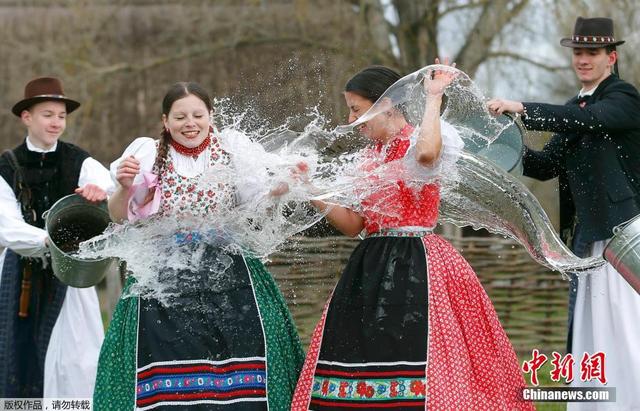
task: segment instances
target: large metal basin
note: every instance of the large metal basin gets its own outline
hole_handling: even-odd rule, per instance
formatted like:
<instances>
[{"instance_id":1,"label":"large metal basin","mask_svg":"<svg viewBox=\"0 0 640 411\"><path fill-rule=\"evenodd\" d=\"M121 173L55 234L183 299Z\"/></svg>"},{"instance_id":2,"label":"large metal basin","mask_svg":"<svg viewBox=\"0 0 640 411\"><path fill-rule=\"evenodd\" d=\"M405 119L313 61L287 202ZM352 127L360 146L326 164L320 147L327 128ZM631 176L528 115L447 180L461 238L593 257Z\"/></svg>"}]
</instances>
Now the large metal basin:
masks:
<instances>
[{"instance_id":1,"label":"large metal basin","mask_svg":"<svg viewBox=\"0 0 640 411\"><path fill-rule=\"evenodd\" d=\"M90 203L79 195L74 194L63 197L59 200L44 214L45 222L45 227L50 239L50 249L53 272L59 280L65 284L73 287L84 288L96 285L110 272L118 273L118 260L114 258L92 259L81 259L74 255L80 243L102 233L111 221L109 215L106 202L98 203Z\"/></svg>"}]
</instances>

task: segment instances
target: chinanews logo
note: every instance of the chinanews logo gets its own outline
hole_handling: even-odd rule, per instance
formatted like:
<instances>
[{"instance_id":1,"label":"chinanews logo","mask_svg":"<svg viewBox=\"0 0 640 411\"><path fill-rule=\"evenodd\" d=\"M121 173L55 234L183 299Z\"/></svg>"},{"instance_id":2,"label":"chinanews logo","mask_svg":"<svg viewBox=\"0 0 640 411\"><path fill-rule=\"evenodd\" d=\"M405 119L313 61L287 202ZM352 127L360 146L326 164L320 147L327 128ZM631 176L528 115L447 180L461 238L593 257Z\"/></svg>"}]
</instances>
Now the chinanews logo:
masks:
<instances>
[{"instance_id":1,"label":"chinanews logo","mask_svg":"<svg viewBox=\"0 0 640 411\"><path fill-rule=\"evenodd\" d=\"M599 352L592 354L586 352L579 358L581 362L577 363L572 353L564 355L554 351L550 360L551 370L549 376L551 381L556 382L572 383L575 378L574 373L579 373L579 381L591 384L601 384L603 387L538 387L539 383L538 373L550 357L534 349L531 360L522 362L522 371L530 376L532 387L523 388L521 397L524 401L547 402L615 402L616 398L615 387L605 387L607 383L605 362L606 358L605 353Z\"/></svg>"}]
</instances>

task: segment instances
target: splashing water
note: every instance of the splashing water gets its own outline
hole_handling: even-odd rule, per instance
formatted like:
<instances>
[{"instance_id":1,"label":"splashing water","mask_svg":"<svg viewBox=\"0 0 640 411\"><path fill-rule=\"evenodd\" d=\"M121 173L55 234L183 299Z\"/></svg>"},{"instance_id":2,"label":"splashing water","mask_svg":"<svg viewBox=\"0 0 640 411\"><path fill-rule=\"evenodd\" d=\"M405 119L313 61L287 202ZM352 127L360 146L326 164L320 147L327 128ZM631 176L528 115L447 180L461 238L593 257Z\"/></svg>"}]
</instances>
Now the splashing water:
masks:
<instances>
[{"instance_id":1,"label":"splashing water","mask_svg":"<svg viewBox=\"0 0 640 411\"><path fill-rule=\"evenodd\" d=\"M351 131L358 125L393 106L401 109L416 127L414 137L419 131L418 113L424 112L423 76L431 69L456 70L446 66L428 66L399 80L356 122L327 132L325 119L315 110L310 110L308 123L302 132L292 131L287 123L271 128L251 115L250 109L235 113L228 100L216 100L216 121L220 146L230 155L231 164L213 166L200 177L197 187L219 192L221 187L232 187L231 201L220 202L215 210L204 215L172 214L160 215L138 222L110 226L104 234L80 245L80 256L85 258L116 257L124 260L137 281L130 293L152 297L168 305L186 289L205 286L213 289L225 279L236 255L243 254L265 259L290 237L313 225L324 216L310 204L310 200L323 200L364 213L396 218L402 210L388 206L398 199L381 197L375 202L365 201L375 194L397 186L400 180L417 193L425 184L437 182L441 188L441 219L461 226L472 226L510 237L520 242L535 260L549 268L563 272L591 270L605 262L600 258L581 259L572 254L557 236L539 203L522 183L486 159L447 145L436 168L425 168L416 162L412 149L400 160L384 162L384 149L378 153ZM493 118L485 108L483 97L465 74L456 69L457 77L446 90L447 102L442 118L454 128L465 143L490 145L507 125ZM198 277L190 286L191 277Z\"/></svg>"},{"instance_id":2,"label":"splashing water","mask_svg":"<svg viewBox=\"0 0 640 411\"><path fill-rule=\"evenodd\" d=\"M553 228L545 212L533 194L518 180L486 160L470 153L462 153L456 164L457 175L443 174L443 185L449 188L441 203L441 219L459 226L471 226L476 229L483 228L494 233L510 237L522 244L534 260L547 267L562 273L586 271L591 271L601 266L606 262L600 257L580 258L574 255L560 239Z\"/></svg>"},{"instance_id":3,"label":"splashing water","mask_svg":"<svg viewBox=\"0 0 640 411\"><path fill-rule=\"evenodd\" d=\"M168 305L173 303L181 293L208 284L223 283L236 255L245 255L265 259L291 236L313 225L323 217L309 202L318 188L303 182L298 165L302 163L315 175L319 169L321 149L332 142L324 137L330 134L322 130L323 119L315 112L305 130L300 133L291 132L288 127L244 129L252 120L245 117L246 113L229 116L224 105L218 109L217 122L220 126L217 136L220 146L230 156L230 164L221 162L207 169L198 179L196 185L199 191L216 193L223 201L218 201L214 211L193 215L188 212L170 212L133 223L110 226L102 235L82 244L79 253L80 258L117 257L127 263L127 268L137 281L130 289L131 294L154 298ZM203 265L209 281L202 281Z\"/></svg>"},{"instance_id":4,"label":"splashing water","mask_svg":"<svg viewBox=\"0 0 640 411\"><path fill-rule=\"evenodd\" d=\"M600 256L583 259L574 255L559 238L539 202L521 182L495 164L515 165L514 158L503 159L499 156L512 157L522 140L512 121L492 116L487 110L483 95L466 74L452 67L440 65L430 65L400 79L389 88L366 113L351 124L338 127L336 131L345 132L351 130L392 107L400 108L416 125L419 121L419 115L424 112L425 98L422 83L432 70L442 70L454 72L456 77L446 90L446 107L441 117L445 121L453 125L466 146L462 153L452 154L445 149L437 179L441 188L441 220L463 227L483 228L493 233L510 237L522 244L534 260L547 267L564 273L582 271L591 271L606 263ZM416 188L425 183L432 182L434 177L417 164L409 152L403 160L403 175L392 175L387 181L397 178L408 181ZM495 141L502 136L520 141ZM500 145L500 149L493 147L492 143ZM493 160L487 162L483 155ZM508 134L501 134L511 127Z\"/></svg>"},{"instance_id":5,"label":"splashing water","mask_svg":"<svg viewBox=\"0 0 640 411\"><path fill-rule=\"evenodd\" d=\"M476 145L486 146L495 140L509 124L505 124L489 113L484 102L485 98L475 84L464 72L449 66L436 64L424 67L403 77L386 90L368 111L352 123L337 127L335 131L341 133L348 132L390 108L394 107L402 111L409 122L419 127L427 98L422 84L432 71L439 70L451 72L456 76L447 88L445 98L443 102L445 108L441 116L444 121L455 126L464 141Z\"/></svg>"}]
</instances>

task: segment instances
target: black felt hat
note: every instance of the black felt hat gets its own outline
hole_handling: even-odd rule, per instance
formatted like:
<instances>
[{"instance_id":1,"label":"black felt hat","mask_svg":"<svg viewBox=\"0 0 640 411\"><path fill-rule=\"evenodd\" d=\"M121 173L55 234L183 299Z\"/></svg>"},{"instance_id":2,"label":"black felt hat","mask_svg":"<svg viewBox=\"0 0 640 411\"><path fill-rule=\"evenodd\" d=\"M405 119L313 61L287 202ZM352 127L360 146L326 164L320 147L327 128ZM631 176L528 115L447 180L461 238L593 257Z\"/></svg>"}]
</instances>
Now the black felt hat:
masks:
<instances>
[{"instance_id":1,"label":"black felt hat","mask_svg":"<svg viewBox=\"0 0 640 411\"><path fill-rule=\"evenodd\" d=\"M615 46L623 44L626 41L615 39L613 23L612 19L604 17L586 18L578 17L575 24L573 35L569 38L563 38L560 42L561 46L576 48L603 48L609 46Z\"/></svg>"}]
</instances>

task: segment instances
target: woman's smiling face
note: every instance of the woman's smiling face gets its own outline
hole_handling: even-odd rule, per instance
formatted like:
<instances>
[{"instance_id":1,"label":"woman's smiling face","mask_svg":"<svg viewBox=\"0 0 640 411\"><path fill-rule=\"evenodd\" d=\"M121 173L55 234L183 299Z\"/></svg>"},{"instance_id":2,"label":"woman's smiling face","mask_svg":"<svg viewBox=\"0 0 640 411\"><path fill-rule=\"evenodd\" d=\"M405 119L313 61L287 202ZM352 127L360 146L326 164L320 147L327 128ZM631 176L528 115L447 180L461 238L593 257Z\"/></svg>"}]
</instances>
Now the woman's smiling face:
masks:
<instances>
[{"instance_id":1,"label":"woman's smiling face","mask_svg":"<svg viewBox=\"0 0 640 411\"><path fill-rule=\"evenodd\" d=\"M196 147L202 143L206 138L209 132L209 113L206 104L201 99L194 95L190 94L183 98L176 100L172 105L168 114L163 116L163 123L165 127L170 133L172 138L181 145L188 147Z\"/></svg>"}]
</instances>

